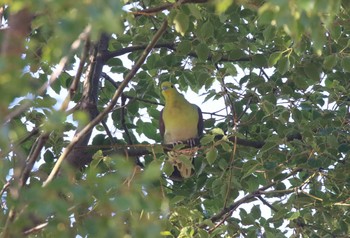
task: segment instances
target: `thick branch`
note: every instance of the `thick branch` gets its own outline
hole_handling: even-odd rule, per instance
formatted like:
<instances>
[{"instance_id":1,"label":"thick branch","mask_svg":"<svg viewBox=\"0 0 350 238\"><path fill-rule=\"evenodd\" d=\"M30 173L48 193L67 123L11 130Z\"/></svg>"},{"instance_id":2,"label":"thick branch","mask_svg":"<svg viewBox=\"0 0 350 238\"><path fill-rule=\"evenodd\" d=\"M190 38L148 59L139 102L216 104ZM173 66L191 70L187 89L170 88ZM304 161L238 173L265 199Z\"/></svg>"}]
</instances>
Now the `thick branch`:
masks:
<instances>
[{"instance_id":1,"label":"thick branch","mask_svg":"<svg viewBox=\"0 0 350 238\"><path fill-rule=\"evenodd\" d=\"M97 45L93 45L93 53L90 58L90 62L84 82L83 87L83 93L81 101L79 105L79 109L85 112L89 117L90 121L94 119L99 113L97 107L98 90L99 86L99 82L104 64L101 54L107 49L109 40L108 35L102 34L99 41ZM90 162L90 158L85 158L77 159L75 153L70 153L67 157L67 161L76 168L82 168L86 163ZM79 140L76 145L79 147L87 145L91 137L92 129L89 132L79 138ZM81 124L75 134L77 135L80 131L83 126Z\"/></svg>"},{"instance_id":2,"label":"thick branch","mask_svg":"<svg viewBox=\"0 0 350 238\"><path fill-rule=\"evenodd\" d=\"M108 155L117 154L128 156L141 156L151 154L150 149L153 145L146 145L142 144L141 146L135 145L130 146L130 145L99 146L93 145L95 146L89 146L77 147L73 150L77 160L87 160L85 159L91 160L94 153L98 150L102 150L104 155ZM237 138L236 143L238 145L252 147L258 149L262 148L266 143L263 141L254 141L246 139ZM301 134L297 134L289 136L285 140L290 141L295 139L300 140L301 138ZM164 149L164 151L168 151L174 148L174 144L165 144L161 145ZM192 147L190 145L186 145L187 143L185 140L183 149ZM234 136L228 138L230 141L235 142ZM199 139L195 140L195 145L199 145ZM221 135L214 139L220 140ZM110 148L113 147L113 149Z\"/></svg>"}]
</instances>

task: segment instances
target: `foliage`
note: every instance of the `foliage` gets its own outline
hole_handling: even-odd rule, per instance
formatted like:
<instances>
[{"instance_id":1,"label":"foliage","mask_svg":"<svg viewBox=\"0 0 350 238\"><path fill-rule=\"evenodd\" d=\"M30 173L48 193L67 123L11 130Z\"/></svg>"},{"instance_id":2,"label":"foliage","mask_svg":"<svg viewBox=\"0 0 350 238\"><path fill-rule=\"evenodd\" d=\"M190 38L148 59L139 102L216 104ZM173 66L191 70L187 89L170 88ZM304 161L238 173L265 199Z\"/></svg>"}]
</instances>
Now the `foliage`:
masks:
<instances>
[{"instance_id":1,"label":"foliage","mask_svg":"<svg viewBox=\"0 0 350 238\"><path fill-rule=\"evenodd\" d=\"M298 0L282 1L270 0L208 1L204 0L164 1L84 1L7 0L1 8L0 103L0 185L1 203L0 232L2 237L17 237L25 235L35 237L242 237L347 237L350 231L350 167L349 163L350 41L350 6L347 0ZM165 80L175 82L181 91L192 90L205 96L205 101L217 102L217 108L203 108L206 131L194 162L195 176L184 181L172 181L166 176L172 173L157 127L162 102L158 84Z\"/></svg>"}]
</instances>

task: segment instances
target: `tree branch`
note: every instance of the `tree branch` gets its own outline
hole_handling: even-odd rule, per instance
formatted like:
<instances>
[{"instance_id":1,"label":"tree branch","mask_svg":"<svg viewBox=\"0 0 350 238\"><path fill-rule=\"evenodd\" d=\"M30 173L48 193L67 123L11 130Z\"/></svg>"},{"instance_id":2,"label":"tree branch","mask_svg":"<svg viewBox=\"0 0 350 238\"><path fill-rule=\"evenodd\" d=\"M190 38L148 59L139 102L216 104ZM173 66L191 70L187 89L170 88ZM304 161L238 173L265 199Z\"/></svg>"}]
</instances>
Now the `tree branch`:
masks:
<instances>
[{"instance_id":1,"label":"tree branch","mask_svg":"<svg viewBox=\"0 0 350 238\"><path fill-rule=\"evenodd\" d=\"M102 57L106 61L107 61L112 58L119 56L136 51L140 50L144 50L147 46L148 45L139 45L137 46L132 46L123 48L119 50L113 51L108 51L104 53ZM233 59L227 56L223 56L217 61L222 62L242 62L251 61L253 57L254 56L248 55L247 56L235 59ZM154 48L166 48L173 51L177 51L176 46L176 44L172 43L158 43L160 44L156 44ZM189 51L188 56L198 58L198 55L194 52L190 52ZM207 60L212 60L213 58L213 54L209 53Z\"/></svg>"},{"instance_id":2,"label":"tree branch","mask_svg":"<svg viewBox=\"0 0 350 238\"><path fill-rule=\"evenodd\" d=\"M96 151L101 150L105 156L114 154L118 154L126 156L141 156L151 154L150 148L157 145L147 145L143 144L137 145L117 145L101 146L92 145L80 147L78 145L74 150L75 156L77 160L86 160L88 157L90 161L93 155ZM263 141L254 141L246 139L237 138L236 143L238 145L252 147L258 149L262 148L266 143ZM171 144L161 144L165 152L173 149L175 145ZM286 138L287 142L296 139L301 139L300 134L296 134ZM184 146L183 149L190 148L192 146L187 145L187 141L183 141ZM228 138L230 141L235 142L235 137L233 136ZM195 142L195 145L199 145L200 140L198 138ZM219 140L223 137L222 136L218 136L214 139Z\"/></svg>"},{"instance_id":3,"label":"tree branch","mask_svg":"<svg viewBox=\"0 0 350 238\"><path fill-rule=\"evenodd\" d=\"M68 107L69 102L71 101L75 94L78 88L81 77L83 73L84 66L86 62L90 48L90 44L91 44L89 37L87 35L85 42L85 44L83 50L78 67L74 78L69 88L69 92L64 101L60 109L62 111L66 111L66 110Z\"/></svg>"},{"instance_id":4,"label":"tree branch","mask_svg":"<svg viewBox=\"0 0 350 238\"><path fill-rule=\"evenodd\" d=\"M161 27L154 36L153 38L138 60L129 72L121 83L118 89L113 96L112 99L105 109L95 118L88 124L73 138L71 142L65 149L57 161L55 165L47 179L43 184L44 187L50 183L53 179L57 173L61 165L64 160L81 138L90 132L94 126L96 126L99 122L103 120L108 113L112 110L117 101L121 95L124 89L137 72L144 62L149 53L153 48L165 31L168 25L167 20L164 21Z\"/></svg>"},{"instance_id":5,"label":"tree branch","mask_svg":"<svg viewBox=\"0 0 350 238\"><path fill-rule=\"evenodd\" d=\"M107 61L112 58L119 56L136 51L143 50L145 50L146 49L148 45L146 44L142 45L140 45L127 47L114 51L109 51L105 52L103 56L102 56L105 61ZM158 43L152 48L167 48L173 50L175 50L175 44L173 43Z\"/></svg>"},{"instance_id":6,"label":"tree branch","mask_svg":"<svg viewBox=\"0 0 350 238\"><path fill-rule=\"evenodd\" d=\"M39 156L41 151L49 137L49 134L47 133L42 133L38 139L38 142L35 147L34 151L31 153L29 158L28 158L26 163L21 173L21 178L20 176L19 183L20 187L23 187L26 183L30 174L31 171L36 161Z\"/></svg>"},{"instance_id":7,"label":"tree branch","mask_svg":"<svg viewBox=\"0 0 350 238\"><path fill-rule=\"evenodd\" d=\"M79 109L87 114L89 118L89 121L93 120L99 113L97 107L97 103L99 83L101 76L104 62L101 56L102 52L106 51L108 45L109 39L107 35L103 34L102 33L98 43L93 45L88 49L93 51L92 52L83 85L83 92L81 100L79 104ZM70 153L67 157L68 163L74 167L79 169L89 162L89 158L83 158L77 161L75 153ZM77 146L86 146L91 136L92 130L91 130L80 138L76 145ZM75 134L76 136L85 125L79 125Z\"/></svg>"}]
</instances>

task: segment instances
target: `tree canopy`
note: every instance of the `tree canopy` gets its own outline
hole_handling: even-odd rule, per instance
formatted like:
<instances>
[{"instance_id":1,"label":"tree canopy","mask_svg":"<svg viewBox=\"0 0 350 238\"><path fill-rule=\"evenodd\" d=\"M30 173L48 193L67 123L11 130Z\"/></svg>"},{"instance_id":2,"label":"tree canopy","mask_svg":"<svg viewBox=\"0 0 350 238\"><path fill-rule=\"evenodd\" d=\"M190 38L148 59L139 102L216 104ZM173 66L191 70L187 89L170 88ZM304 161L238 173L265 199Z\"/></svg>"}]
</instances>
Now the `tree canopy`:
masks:
<instances>
[{"instance_id":1,"label":"tree canopy","mask_svg":"<svg viewBox=\"0 0 350 238\"><path fill-rule=\"evenodd\" d=\"M0 8L0 188L1 202L0 231L1 237L196 237L347 237L350 232L350 165L349 161L350 141L350 2L346 0L236 0L123 1L113 0L90 1L6 0ZM191 89L207 102L218 103L216 108L204 108L204 133L194 161L195 175L183 181L173 181L168 177L173 171L165 152L182 146L162 145L158 127L160 111L164 102L158 86L164 81L172 81L183 93Z\"/></svg>"}]
</instances>

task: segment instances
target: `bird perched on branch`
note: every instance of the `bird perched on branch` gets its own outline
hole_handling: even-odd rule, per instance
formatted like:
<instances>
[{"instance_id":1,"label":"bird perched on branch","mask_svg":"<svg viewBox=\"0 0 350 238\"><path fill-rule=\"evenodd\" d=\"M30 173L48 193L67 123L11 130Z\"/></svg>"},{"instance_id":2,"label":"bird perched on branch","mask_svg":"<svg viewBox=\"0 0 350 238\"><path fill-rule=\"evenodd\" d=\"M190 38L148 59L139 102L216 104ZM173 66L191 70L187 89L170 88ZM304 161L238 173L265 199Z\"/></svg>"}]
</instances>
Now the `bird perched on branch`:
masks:
<instances>
[{"instance_id":1,"label":"bird perched on branch","mask_svg":"<svg viewBox=\"0 0 350 238\"><path fill-rule=\"evenodd\" d=\"M193 173L193 166L192 164L194 155L197 150L193 146L198 143L198 139L203 133L203 118L201 109L197 106L187 101L182 94L178 92L173 84L169 82L163 82L161 85L161 92L165 99L165 105L160 114L159 127L162 139L164 144L169 144L186 143L192 148L186 149L175 150L168 152L170 162L174 167L174 171L170 177L172 180L182 180L182 178L189 178Z\"/></svg>"}]
</instances>

